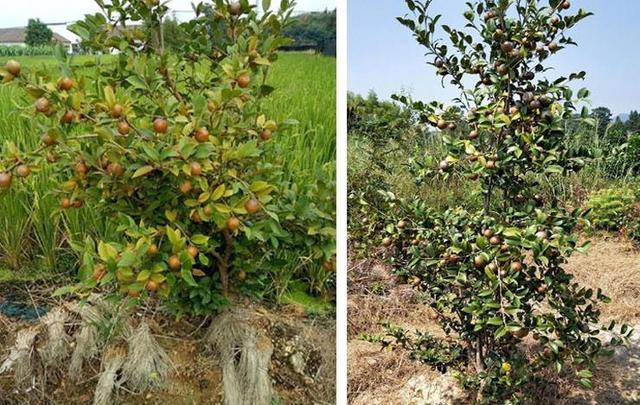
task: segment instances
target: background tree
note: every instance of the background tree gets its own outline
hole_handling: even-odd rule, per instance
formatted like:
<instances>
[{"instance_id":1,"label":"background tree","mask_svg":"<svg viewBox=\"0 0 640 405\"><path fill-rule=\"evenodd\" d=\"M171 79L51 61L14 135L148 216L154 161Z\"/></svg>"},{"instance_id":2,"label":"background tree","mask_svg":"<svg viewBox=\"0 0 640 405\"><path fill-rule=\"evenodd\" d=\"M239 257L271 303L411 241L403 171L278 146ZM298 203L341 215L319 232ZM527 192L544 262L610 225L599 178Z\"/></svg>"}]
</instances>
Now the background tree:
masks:
<instances>
[{"instance_id":1,"label":"background tree","mask_svg":"<svg viewBox=\"0 0 640 405\"><path fill-rule=\"evenodd\" d=\"M597 107L592 110L591 116L596 120L597 126L597 134L599 140L604 140L606 132L612 120L612 114L609 108L605 107Z\"/></svg>"},{"instance_id":2,"label":"background tree","mask_svg":"<svg viewBox=\"0 0 640 405\"><path fill-rule=\"evenodd\" d=\"M53 36L52 30L38 19L29 19L28 24L26 30L25 43L29 46L33 47L38 46L47 45L51 44Z\"/></svg>"}]
</instances>

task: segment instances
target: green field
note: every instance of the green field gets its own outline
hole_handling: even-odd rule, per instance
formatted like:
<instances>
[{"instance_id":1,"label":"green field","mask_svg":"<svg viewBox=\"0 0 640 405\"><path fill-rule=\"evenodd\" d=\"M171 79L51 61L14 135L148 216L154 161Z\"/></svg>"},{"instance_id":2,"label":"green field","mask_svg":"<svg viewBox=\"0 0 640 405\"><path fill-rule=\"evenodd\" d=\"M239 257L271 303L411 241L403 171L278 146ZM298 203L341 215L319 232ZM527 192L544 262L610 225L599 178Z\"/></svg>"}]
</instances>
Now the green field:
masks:
<instances>
[{"instance_id":1,"label":"green field","mask_svg":"<svg viewBox=\"0 0 640 405\"><path fill-rule=\"evenodd\" d=\"M281 157L289 178L299 184L307 184L322 176L331 181L335 179L336 118L335 110L336 58L300 53L285 53L273 66L268 83L276 89L269 97L266 107L268 114L280 122L286 119L296 120L299 124L274 138L273 146ZM57 206L57 200L46 192L54 186L46 170L32 177L25 187L19 187L0 193L0 267L44 274L55 270L67 273L75 267L77 257L69 247L68 241L85 235L104 236L112 232L109 222L87 208L60 217L51 215ZM5 140L13 141L22 149L33 149L38 144L41 131L26 117L21 117L16 111L15 104L22 105L31 102L21 89L11 87L0 87L0 146L4 150ZM56 76L56 61L50 57L17 57L24 67L44 66ZM319 205L328 212L333 212L333 201L319 201ZM73 64L82 64L93 57L83 56L75 59ZM0 64L4 65L8 58L0 58Z\"/></svg>"}]
</instances>

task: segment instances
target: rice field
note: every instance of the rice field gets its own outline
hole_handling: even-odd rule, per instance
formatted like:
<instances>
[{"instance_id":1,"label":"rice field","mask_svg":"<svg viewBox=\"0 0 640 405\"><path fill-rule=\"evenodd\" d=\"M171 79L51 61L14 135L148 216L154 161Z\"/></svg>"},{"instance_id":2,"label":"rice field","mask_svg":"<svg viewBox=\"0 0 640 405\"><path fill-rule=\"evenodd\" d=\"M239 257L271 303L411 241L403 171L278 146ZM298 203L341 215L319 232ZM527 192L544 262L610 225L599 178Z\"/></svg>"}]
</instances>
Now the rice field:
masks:
<instances>
[{"instance_id":1,"label":"rice field","mask_svg":"<svg viewBox=\"0 0 640 405\"><path fill-rule=\"evenodd\" d=\"M299 184L311 182L321 176L329 180L335 180L336 120L335 106L336 102L336 58L302 53L283 53L274 65L268 83L276 89L265 106L269 115L279 122L288 119L299 122L293 129L279 134L272 144L282 159L290 179ZM30 178L31 186L0 193L0 268L20 269L23 277L25 272L34 272L40 274L73 269L76 258L68 242L85 234L97 237L109 235L112 231L109 222L87 208L76 210L63 217L51 215L58 203L48 192L52 186L49 173L45 170ZM5 141L12 141L21 148L32 149L39 143L39 132L27 118L15 114L14 102L25 97L21 90L11 87L0 87L0 148L4 150ZM19 61L25 66L44 65L55 69L55 60L50 57L19 57ZM327 212L332 212L332 201L319 201L319 205L325 204ZM77 57L76 62L80 63L91 57ZM0 64L4 65L8 57L0 57Z\"/></svg>"}]
</instances>

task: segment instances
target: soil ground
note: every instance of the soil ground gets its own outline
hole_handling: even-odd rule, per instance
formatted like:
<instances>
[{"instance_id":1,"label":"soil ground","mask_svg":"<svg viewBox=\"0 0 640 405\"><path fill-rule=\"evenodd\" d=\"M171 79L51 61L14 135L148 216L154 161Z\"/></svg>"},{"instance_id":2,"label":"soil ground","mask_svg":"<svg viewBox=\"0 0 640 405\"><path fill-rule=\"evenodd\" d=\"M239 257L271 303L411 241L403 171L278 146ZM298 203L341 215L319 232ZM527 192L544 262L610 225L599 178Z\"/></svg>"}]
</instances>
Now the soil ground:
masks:
<instances>
[{"instance_id":1,"label":"soil ground","mask_svg":"<svg viewBox=\"0 0 640 405\"><path fill-rule=\"evenodd\" d=\"M427 366L412 362L406 353L381 351L381 345L367 342L361 337L380 334L382 329L378 322L387 321L410 330L426 330L437 336L444 336L443 332L432 319L434 315L428 307L422 304L422 296L406 285L402 285L391 274L389 269L374 259L356 260L352 256L349 263L348 338L348 366L349 402L353 404L413 404L406 391L414 388L416 377L428 382L441 377L440 373ZM590 287L599 287L612 299L612 303L602 308L604 323L613 320L629 323L640 333L640 252L625 240L616 237L600 236L592 240L592 247L586 255L577 254L570 259L566 269L574 275L577 282ZM601 404L605 405L640 404L640 341L637 333L629 349L619 349L614 357L601 360L595 373L593 390L583 389L566 376L557 377L541 392L536 394L536 404L571 405Z\"/></svg>"},{"instance_id":2,"label":"soil ground","mask_svg":"<svg viewBox=\"0 0 640 405\"><path fill-rule=\"evenodd\" d=\"M290 306L270 308L247 301L240 304L255 316L256 327L271 337L275 349L269 373L272 378L278 399L274 404L329 404L335 402L335 322L330 319L312 319L304 316L304 308ZM153 335L171 358L171 371L167 382L161 390L135 394L122 389L117 394L114 404L147 405L181 405L222 404L222 373L216 356L206 349L203 341L210 319L188 319L177 321L172 317L157 314L152 317L146 316ZM48 372L45 392L33 393L29 397L16 393L13 387L13 376L9 373L0 376L0 405L12 404L54 404L58 405L92 404L93 395L100 371L100 361L96 360L86 368L84 381L79 384L70 383L58 370ZM304 375L294 372L286 358L280 358L278 348L294 340L304 342L311 350L312 358L308 360ZM5 359L14 341L17 330L36 324L37 320L25 321L0 315L0 364Z\"/></svg>"}]
</instances>

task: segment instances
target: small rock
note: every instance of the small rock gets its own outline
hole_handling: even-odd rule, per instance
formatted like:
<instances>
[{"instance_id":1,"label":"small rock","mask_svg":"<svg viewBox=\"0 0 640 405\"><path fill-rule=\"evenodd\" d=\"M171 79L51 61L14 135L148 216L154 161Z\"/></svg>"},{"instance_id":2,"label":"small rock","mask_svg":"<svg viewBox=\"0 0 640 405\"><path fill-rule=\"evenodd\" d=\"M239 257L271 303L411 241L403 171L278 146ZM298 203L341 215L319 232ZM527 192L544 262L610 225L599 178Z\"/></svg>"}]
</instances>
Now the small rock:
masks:
<instances>
[{"instance_id":1,"label":"small rock","mask_svg":"<svg viewBox=\"0 0 640 405\"><path fill-rule=\"evenodd\" d=\"M289 361L292 367L295 372L301 375L304 375L305 363L304 356L300 353L298 352L293 354L289 357Z\"/></svg>"}]
</instances>

